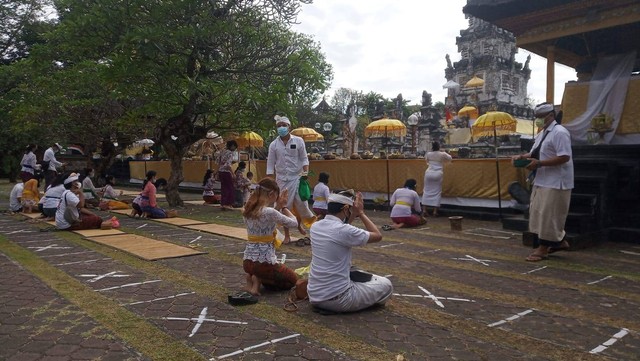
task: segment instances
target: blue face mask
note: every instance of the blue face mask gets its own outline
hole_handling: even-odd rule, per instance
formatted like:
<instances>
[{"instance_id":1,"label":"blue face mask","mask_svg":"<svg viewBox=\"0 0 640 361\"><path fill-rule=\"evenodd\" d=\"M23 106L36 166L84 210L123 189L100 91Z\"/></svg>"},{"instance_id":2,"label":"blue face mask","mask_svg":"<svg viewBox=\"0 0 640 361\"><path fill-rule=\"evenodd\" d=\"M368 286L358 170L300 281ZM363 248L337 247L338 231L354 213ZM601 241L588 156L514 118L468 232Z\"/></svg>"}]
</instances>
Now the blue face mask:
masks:
<instances>
[{"instance_id":1,"label":"blue face mask","mask_svg":"<svg viewBox=\"0 0 640 361\"><path fill-rule=\"evenodd\" d=\"M279 136L283 137L289 134L289 132L288 127L284 126L280 127L278 127L277 130Z\"/></svg>"}]
</instances>

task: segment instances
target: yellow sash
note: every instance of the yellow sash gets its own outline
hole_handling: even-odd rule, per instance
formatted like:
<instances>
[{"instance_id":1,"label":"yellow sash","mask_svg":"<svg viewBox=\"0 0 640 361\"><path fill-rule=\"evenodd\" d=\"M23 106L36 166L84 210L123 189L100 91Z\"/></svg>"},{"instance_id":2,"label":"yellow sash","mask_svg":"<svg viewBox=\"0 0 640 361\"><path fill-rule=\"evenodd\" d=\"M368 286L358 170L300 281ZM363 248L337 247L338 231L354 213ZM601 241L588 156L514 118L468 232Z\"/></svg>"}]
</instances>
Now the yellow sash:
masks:
<instances>
[{"instance_id":1,"label":"yellow sash","mask_svg":"<svg viewBox=\"0 0 640 361\"><path fill-rule=\"evenodd\" d=\"M324 197L317 197L313 199L315 200L313 201L326 201L326 198Z\"/></svg>"},{"instance_id":2,"label":"yellow sash","mask_svg":"<svg viewBox=\"0 0 640 361\"><path fill-rule=\"evenodd\" d=\"M272 235L265 235L261 236L253 235L248 235L248 241L254 243L274 243L275 248L279 248L282 244L282 240L278 240L276 237L277 231L274 231Z\"/></svg>"},{"instance_id":3,"label":"yellow sash","mask_svg":"<svg viewBox=\"0 0 640 361\"><path fill-rule=\"evenodd\" d=\"M397 201L396 204L408 206L412 206L413 205L407 202L401 201Z\"/></svg>"}]
</instances>

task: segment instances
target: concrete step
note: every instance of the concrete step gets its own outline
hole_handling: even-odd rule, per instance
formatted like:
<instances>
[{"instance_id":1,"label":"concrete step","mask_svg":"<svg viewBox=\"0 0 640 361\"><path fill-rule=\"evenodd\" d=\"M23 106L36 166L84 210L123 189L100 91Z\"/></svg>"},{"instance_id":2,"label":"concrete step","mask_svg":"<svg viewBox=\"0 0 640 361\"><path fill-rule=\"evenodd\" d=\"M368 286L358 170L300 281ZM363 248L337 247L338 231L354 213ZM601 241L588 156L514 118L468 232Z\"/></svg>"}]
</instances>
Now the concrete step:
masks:
<instances>
[{"instance_id":1,"label":"concrete step","mask_svg":"<svg viewBox=\"0 0 640 361\"><path fill-rule=\"evenodd\" d=\"M622 242L627 243L640 244L640 228L629 228L617 227L613 227L608 229L608 240L612 242Z\"/></svg>"}]
</instances>

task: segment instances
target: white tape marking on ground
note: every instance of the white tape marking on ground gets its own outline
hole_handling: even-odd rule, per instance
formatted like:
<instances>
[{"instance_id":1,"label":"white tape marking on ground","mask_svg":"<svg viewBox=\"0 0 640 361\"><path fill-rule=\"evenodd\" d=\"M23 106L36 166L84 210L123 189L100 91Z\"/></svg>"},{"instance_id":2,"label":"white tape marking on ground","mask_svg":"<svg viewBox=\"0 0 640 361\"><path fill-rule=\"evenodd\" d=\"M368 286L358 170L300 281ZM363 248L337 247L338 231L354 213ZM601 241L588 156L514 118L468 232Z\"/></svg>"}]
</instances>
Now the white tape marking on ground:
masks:
<instances>
[{"instance_id":1,"label":"white tape marking on ground","mask_svg":"<svg viewBox=\"0 0 640 361\"><path fill-rule=\"evenodd\" d=\"M69 265L86 263L90 263L99 261L104 260L108 260L111 258L103 258L101 259L94 259L83 261L68 262L64 263L55 264L55 266L60 266Z\"/></svg>"},{"instance_id":2,"label":"white tape marking on ground","mask_svg":"<svg viewBox=\"0 0 640 361\"><path fill-rule=\"evenodd\" d=\"M534 311L534 309L528 309L528 310L521 312L507 318L494 323L488 325L488 327L493 327L512 321L524 316Z\"/></svg>"},{"instance_id":3,"label":"white tape marking on ground","mask_svg":"<svg viewBox=\"0 0 640 361\"><path fill-rule=\"evenodd\" d=\"M150 300L144 301L140 301L129 303L119 304L122 306L130 305L134 305L146 303L149 303L162 300L171 299L188 295L195 294L195 292L188 292L186 293L182 293L171 296L157 298Z\"/></svg>"},{"instance_id":4,"label":"white tape marking on ground","mask_svg":"<svg viewBox=\"0 0 640 361\"><path fill-rule=\"evenodd\" d=\"M494 235L490 235L482 233L476 233L472 231L464 231L463 233L471 235L475 235L484 237L502 239L510 239L511 237L500 236Z\"/></svg>"},{"instance_id":5,"label":"white tape marking on ground","mask_svg":"<svg viewBox=\"0 0 640 361\"><path fill-rule=\"evenodd\" d=\"M533 270L521 273L522 274L528 274L539 271L540 270L542 270L548 267L549 266L542 266L542 267L534 269Z\"/></svg>"},{"instance_id":6,"label":"white tape marking on ground","mask_svg":"<svg viewBox=\"0 0 640 361\"><path fill-rule=\"evenodd\" d=\"M389 247L396 246L404 244L404 243L401 242L401 243L390 244L379 246L379 248L384 248Z\"/></svg>"},{"instance_id":7,"label":"white tape marking on ground","mask_svg":"<svg viewBox=\"0 0 640 361\"><path fill-rule=\"evenodd\" d=\"M106 288L96 290L94 291L99 292L117 289L128 287L136 286L145 284L152 283L160 282L161 281L159 278L158 280L144 281L145 282L132 283L126 284L119 286L117 286Z\"/></svg>"},{"instance_id":8,"label":"white tape marking on ground","mask_svg":"<svg viewBox=\"0 0 640 361\"><path fill-rule=\"evenodd\" d=\"M438 299L454 301L469 302L475 303L476 301L468 299L459 298L451 297L440 297L436 296L435 298ZM431 297L424 295L411 294L407 294L393 293L394 296L408 297L421 298L427 298L431 299Z\"/></svg>"},{"instance_id":9,"label":"white tape marking on ground","mask_svg":"<svg viewBox=\"0 0 640 361\"><path fill-rule=\"evenodd\" d=\"M211 358L210 361L219 360L229 357L244 353L253 349L265 346L286 340L292 338L298 337L301 335L299 334L294 334L289 336L288 336L277 339L271 340L257 345L251 346L248 347L228 354L217 357Z\"/></svg>"},{"instance_id":10,"label":"white tape marking on ground","mask_svg":"<svg viewBox=\"0 0 640 361\"><path fill-rule=\"evenodd\" d=\"M22 230L13 231L5 234L9 235L17 233L30 233L35 232L30 230L20 229Z\"/></svg>"},{"instance_id":11,"label":"white tape marking on ground","mask_svg":"<svg viewBox=\"0 0 640 361\"><path fill-rule=\"evenodd\" d=\"M469 255L465 255L465 257L467 257L473 260L486 266L489 266L489 264L485 263L484 260L480 260L473 257Z\"/></svg>"},{"instance_id":12,"label":"white tape marking on ground","mask_svg":"<svg viewBox=\"0 0 640 361\"><path fill-rule=\"evenodd\" d=\"M629 330L625 328L622 328L618 333L614 334L612 338L611 338L602 344L591 350L589 353L594 354L599 353L603 351L625 336L629 333Z\"/></svg>"},{"instance_id":13,"label":"white tape marking on ground","mask_svg":"<svg viewBox=\"0 0 640 361\"><path fill-rule=\"evenodd\" d=\"M118 275L119 271L114 271L104 274L99 274L101 275L95 274L82 274L78 276L81 277L90 277L92 278L86 281L92 283L93 283L98 281L104 278L110 277L117 278L126 277L130 277L130 275L123 274L119 274Z\"/></svg>"},{"instance_id":14,"label":"white tape marking on ground","mask_svg":"<svg viewBox=\"0 0 640 361\"><path fill-rule=\"evenodd\" d=\"M427 290L421 286L418 286L418 288L424 292L427 296L429 298L433 300L439 307L444 308L444 305L439 301L437 297Z\"/></svg>"},{"instance_id":15,"label":"white tape marking on ground","mask_svg":"<svg viewBox=\"0 0 640 361\"><path fill-rule=\"evenodd\" d=\"M192 337L197 331L200 327L206 318L208 307L204 307L199 316L196 320L196 323L189 336L187 337Z\"/></svg>"},{"instance_id":16,"label":"white tape marking on ground","mask_svg":"<svg viewBox=\"0 0 640 361\"><path fill-rule=\"evenodd\" d=\"M95 251L80 251L82 252L64 253L65 254L49 255L41 256L41 258L54 257L60 257L72 255L76 255L90 253L95 253Z\"/></svg>"},{"instance_id":17,"label":"white tape marking on ground","mask_svg":"<svg viewBox=\"0 0 640 361\"><path fill-rule=\"evenodd\" d=\"M230 246L236 246L239 244L235 243L227 243L229 244L224 244L212 246L209 247L211 248L218 248Z\"/></svg>"},{"instance_id":18,"label":"white tape marking on ground","mask_svg":"<svg viewBox=\"0 0 640 361\"><path fill-rule=\"evenodd\" d=\"M640 256L640 253L636 252L622 250L619 252L626 254L635 255Z\"/></svg>"},{"instance_id":19,"label":"white tape marking on ground","mask_svg":"<svg viewBox=\"0 0 640 361\"><path fill-rule=\"evenodd\" d=\"M141 225L137 227L136 228L136 229L140 229L147 226L149 224L146 223Z\"/></svg>"},{"instance_id":20,"label":"white tape marking on ground","mask_svg":"<svg viewBox=\"0 0 640 361\"><path fill-rule=\"evenodd\" d=\"M442 249L434 249L436 250L431 250L427 251L419 252L420 254L429 253L434 253L439 251Z\"/></svg>"},{"instance_id":21,"label":"white tape marking on ground","mask_svg":"<svg viewBox=\"0 0 640 361\"><path fill-rule=\"evenodd\" d=\"M33 246L27 247L27 248L36 250L34 251L37 252L41 252L46 250L55 249L69 249L73 247L61 246L56 245L58 244L51 244L47 246Z\"/></svg>"},{"instance_id":22,"label":"white tape marking on ground","mask_svg":"<svg viewBox=\"0 0 640 361\"><path fill-rule=\"evenodd\" d=\"M480 259L477 260L469 258L452 258L453 260L468 261L473 261L492 262L498 262L494 260Z\"/></svg>"},{"instance_id":23,"label":"white tape marking on ground","mask_svg":"<svg viewBox=\"0 0 640 361\"><path fill-rule=\"evenodd\" d=\"M39 239L41 240L36 240L28 241L16 242L22 244L35 243L48 242L55 241L58 239Z\"/></svg>"},{"instance_id":24,"label":"white tape marking on ground","mask_svg":"<svg viewBox=\"0 0 640 361\"><path fill-rule=\"evenodd\" d=\"M592 284L595 284L601 282L610 278L612 278L611 274L610 276L607 276L601 279L594 281L586 283L590 285Z\"/></svg>"},{"instance_id":25,"label":"white tape marking on ground","mask_svg":"<svg viewBox=\"0 0 640 361\"><path fill-rule=\"evenodd\" d=\"M202 237L203 236L199 236L197 237L189 242L189 243L193 243L201 239Z\"/></svg>"}]
</instances>

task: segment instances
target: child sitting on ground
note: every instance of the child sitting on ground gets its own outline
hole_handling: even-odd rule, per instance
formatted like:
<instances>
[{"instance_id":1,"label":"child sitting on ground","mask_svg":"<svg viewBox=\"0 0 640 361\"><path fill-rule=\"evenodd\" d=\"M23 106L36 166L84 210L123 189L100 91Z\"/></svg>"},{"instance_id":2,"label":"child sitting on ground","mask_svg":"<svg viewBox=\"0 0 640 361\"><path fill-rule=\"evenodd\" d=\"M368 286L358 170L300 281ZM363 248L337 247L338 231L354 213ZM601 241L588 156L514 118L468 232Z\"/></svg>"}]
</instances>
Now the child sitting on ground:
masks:
<instances>
[{"instance_id":1,"label":"child sitting on ground","mask_svg":"<svg viewBox=\"0 0 640 361\"><path fill-rule=\"evenodd\" d=\"M203 180L203 194L202 194L205 204L212 204L216 203L216 199L214 191L214 187L216 172L210 169L206 171Z\"/></svg>"}]
</instances>

